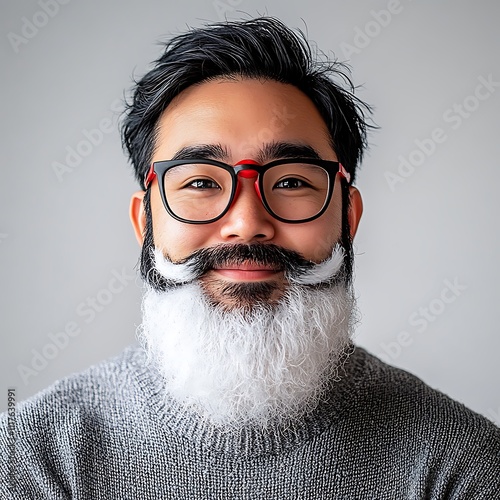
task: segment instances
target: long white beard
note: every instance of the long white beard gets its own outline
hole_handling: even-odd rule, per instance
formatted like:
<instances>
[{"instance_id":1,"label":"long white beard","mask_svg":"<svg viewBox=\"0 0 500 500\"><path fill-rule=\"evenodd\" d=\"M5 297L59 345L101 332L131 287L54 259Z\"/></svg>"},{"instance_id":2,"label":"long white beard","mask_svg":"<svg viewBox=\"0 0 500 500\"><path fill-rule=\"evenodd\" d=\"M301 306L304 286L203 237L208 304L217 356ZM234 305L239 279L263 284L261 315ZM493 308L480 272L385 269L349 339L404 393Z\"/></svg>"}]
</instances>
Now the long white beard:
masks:
<instances>
[{"instance_id":1,"label":"long white beard","mask_svg":"<svg viewBox=\"0 0 500 500\"><path fill-rule=\"evenodd\" d=\"M353 322L354 300L350 287L342 283L326 287L314 287L297 284L288 284L277 306L257 303L250 311L236 308L227 311L210 303L197 281L162 292L158 292L148 286L143 297L143 322L139 330L139 339L144 346L150 360L155 363L164 377L167 394L211 422L228 430L250 425L265 427L271 423L279 423L292 420L310 412L317 406L327 382L335 378L339 363L350 343ZM165 271L164 261L155 266ZM156 255L156 260L164 258Z\"/></svg>"}]
</instances>

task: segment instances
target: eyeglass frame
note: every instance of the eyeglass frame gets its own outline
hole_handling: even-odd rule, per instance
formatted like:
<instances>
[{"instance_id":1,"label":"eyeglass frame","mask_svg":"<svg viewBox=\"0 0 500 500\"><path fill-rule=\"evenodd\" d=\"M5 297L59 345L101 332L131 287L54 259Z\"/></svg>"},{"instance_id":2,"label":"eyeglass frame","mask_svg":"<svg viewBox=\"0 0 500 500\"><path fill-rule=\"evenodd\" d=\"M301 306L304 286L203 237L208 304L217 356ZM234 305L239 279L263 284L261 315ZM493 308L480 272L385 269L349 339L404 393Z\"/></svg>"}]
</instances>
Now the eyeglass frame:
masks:
<instances>
[{"instance_id":1,"label":"eyeglass frame","mask_svg":"<svg viewBox=\"0 0 500 500\"><path fill-rule=\"evenodd\" d=\"M144 183L146 191L150 186L156 177L159 181L158 184L163 204L169 215L180 222L191 224L208 224L218 221L228 212L235 200L239 188L238 179L239 173L245 178L258 178L255 183L256 191L265 209L272 217L281 222L293 224L309 222L318 218L325 212L330 203L334 188L336 174L340 174L350 184L351 175L340 162L328 160L309 158L291 158L274 160L263 165L251 160L242 160L233 166L217 160L190 158L175 160L164 160L153 162L145 177ZM163 180L166 173L169 169L185 164L205 164L220 167L230 173L232 181L232 187L228 203L223 212L216 217L205 221L194 221L180 217L173 212L168 203ZM285 219L275 214L268 204L264 193L263 174L275 165L302 163L319 166L324 169L328 177L328 192L321 210L315 215L306 219L294 220Z\"/></svg>"}]
</instances>

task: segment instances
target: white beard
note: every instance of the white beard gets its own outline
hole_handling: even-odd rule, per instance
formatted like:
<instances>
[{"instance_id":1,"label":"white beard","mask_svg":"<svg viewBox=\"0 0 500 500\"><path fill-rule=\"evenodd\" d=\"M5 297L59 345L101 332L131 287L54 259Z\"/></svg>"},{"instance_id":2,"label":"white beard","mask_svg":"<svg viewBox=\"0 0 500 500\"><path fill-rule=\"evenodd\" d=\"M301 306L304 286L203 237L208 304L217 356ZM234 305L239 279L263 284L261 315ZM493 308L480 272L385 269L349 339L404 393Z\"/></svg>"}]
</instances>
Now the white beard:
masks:
<instances>
[{"instance_id":1,"label":"white beard","mask_svg":"<svg viewBox=\"0 0 500 500\"><path fill-rule=\"evenodd\" d=\"M284 423L311 412L318 404L327 383L336 377L340 360L349 347L353 325L354 298L350 287L342 283L325 287L314 287L289 283L277 305L257 303L250 310L237 308L225 310L210 303L198 282L194 281L160 293L148 286L143 297L143 321L138 334L151 362L156 364L164 378L167 394L205 419L222 428L232 430L248 425L265 427L272 423ZM164 257L156 254L157 268L165 272ZM338 272L342 259L333 271Z\"/></svg>"}]
</instances>

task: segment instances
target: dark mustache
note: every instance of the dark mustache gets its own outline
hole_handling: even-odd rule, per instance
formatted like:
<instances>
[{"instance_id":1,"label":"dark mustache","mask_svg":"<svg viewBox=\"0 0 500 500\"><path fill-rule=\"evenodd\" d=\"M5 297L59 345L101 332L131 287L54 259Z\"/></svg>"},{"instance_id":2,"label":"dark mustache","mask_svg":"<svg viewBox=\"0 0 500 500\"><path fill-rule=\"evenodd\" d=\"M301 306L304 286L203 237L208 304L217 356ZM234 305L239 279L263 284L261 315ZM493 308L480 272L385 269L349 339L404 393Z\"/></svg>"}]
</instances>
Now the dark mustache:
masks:
<instances>
[{"instance_id":1,"label":"dark mustache","mask_svg":"<svg viewBox=\"0 0 500 500\"><path fill-rule=\"evenodd\" d=\"M267 244L257 243L255 244L233 244L229 245L225 244L197 250L178 263L188 264L195 273L199 277L211 270L227 266L233 264L241 264L249 261L257 264L271 267L278 271L282 271L290 275L300 275L315 265L313 262L302 257L298 252L280 247L274 244Z\"/></svg>"}]
</instances>

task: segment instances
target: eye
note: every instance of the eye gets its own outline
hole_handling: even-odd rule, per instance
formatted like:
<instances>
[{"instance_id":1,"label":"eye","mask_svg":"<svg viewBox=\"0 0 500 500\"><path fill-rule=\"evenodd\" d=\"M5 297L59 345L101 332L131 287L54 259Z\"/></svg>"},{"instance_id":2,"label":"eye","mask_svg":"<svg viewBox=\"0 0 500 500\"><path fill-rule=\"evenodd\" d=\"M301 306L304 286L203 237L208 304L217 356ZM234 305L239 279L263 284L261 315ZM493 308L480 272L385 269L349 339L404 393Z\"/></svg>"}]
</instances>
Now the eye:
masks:
<instances>
[{"instance_id":1,"label":"eye","mask_svg":"<svg viewBox=\"0 0 500 500\"><path fill-rule=\"evenodd\" d=\"M304 187L309 187L310 185L306 182L302 180L295 178L287 178L281 180L275 184L274 188L283 189L296 189Z\"/></svg>"},{"instance_id":2,"label":"eye","mask_svg":"<svg viewBox=\"0 0 500 500\"><path fill-rule=\"evenodd\" d=\"M196 179L192 181L191 181L185 186L186 188L201 189L205 190L206 189L221 189L219 185L214 180L208 179Z\"/></svg>"}]
</instances>

